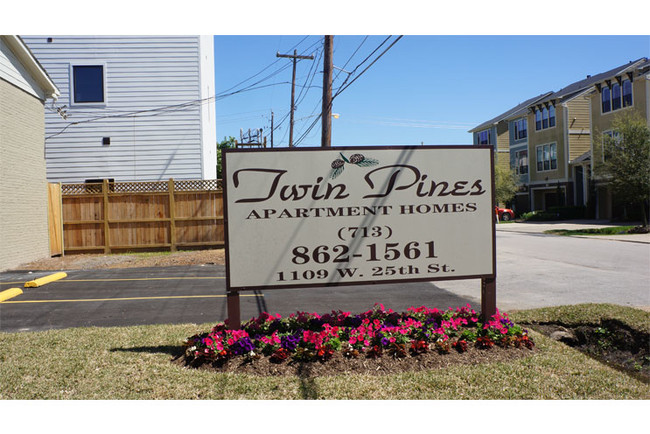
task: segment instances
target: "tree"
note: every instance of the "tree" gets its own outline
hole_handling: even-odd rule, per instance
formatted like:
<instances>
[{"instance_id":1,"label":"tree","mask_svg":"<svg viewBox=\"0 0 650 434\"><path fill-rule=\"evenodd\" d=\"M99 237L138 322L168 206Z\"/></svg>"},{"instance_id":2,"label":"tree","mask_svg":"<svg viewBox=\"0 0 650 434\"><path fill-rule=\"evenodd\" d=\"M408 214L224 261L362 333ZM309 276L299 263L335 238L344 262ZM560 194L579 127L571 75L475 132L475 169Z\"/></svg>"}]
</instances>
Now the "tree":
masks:
<instances>
[{"instance_id":1,"label":"tree","mask_svg":"<svg viewBox=\"0 0 650 434\"><path fill-rule=\"evenodd\" d=\"M222 157L221 153L223 149L234 148L236 147L236 139L231 136L227 138L225 137L223 138L225 139L217 144L217 178L220 179L222 178Z\"/></svg>"},{"instance_id":2,"label":"tree","mask_svg":"<svg viewBox=\"0 0 650 434\"><path fill-rule=\"evenodd\" d=\"M495 199L498 205L501 203L506 204L512 200L518 190L517 181L516 183L517 177L512 169L508 169L497 165L495 167Z\"/></svg>"},{"instance_id":3,"label":"tree","mask_svg":"<svg viewBox=\"0 0 650 434\"><path fill-rule=\"evenodd\" d=\"M647 204L650 199L650 130L645 119L636 113L632 112L615 118L612 124L613 130L611 134L603 134L604 162L596 166L596 173L608 181L612 191L622 202L641 206L644 227L648 225L648 215L646 211Z\"/></svg>"}]
</instances>

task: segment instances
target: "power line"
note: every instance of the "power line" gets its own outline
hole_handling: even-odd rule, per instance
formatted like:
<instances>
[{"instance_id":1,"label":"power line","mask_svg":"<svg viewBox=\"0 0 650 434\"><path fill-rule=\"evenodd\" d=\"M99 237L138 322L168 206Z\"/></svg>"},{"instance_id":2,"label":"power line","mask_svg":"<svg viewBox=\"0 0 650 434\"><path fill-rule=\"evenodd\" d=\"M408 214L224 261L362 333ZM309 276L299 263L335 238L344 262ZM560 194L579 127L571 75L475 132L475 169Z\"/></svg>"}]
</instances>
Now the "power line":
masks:
<instances>
[{"instance_id":1,"label":"power line","mask_svg":"<svg viewBox=\"0 0 650 434\"><path fill-rule=\"evenodd\" d=\"M337 96L351 85L355 81L360 77L390 49L404 36L402 35L396 39L379 55L358 75L349 83L345 85L347 78L330 101L330 107L335 97ZM321 113L312 123L296 142L296 146L304 140L309 133L315 126L321 118L323 113ZM387 38L368 56L359 64L354 68L353 73L362 65L392 37L392 35ZM348 78L352 76L352 72L348 77Z\"/></svg>"},{"instance_id":2,"label":"power line","mask_svg":"<svg viewBox=\"0 0 650 434\"><path fill-rule=\"evenodd\" d=\"M360 77L375 63L389 50L404 36L402 34L396 39L378 56L360 73L349 83L345 85L347 78L339 88L336 93L332 98L332 100L351 85L355 81ZM370 56L363 60L363 62L357 66L353 72L354 73L358 68L360 66L368 60ZM392 35L376 48L371 55L379 49ZM351 73L348 77L348 80L352 75Z\"/></svg>"}]
</instances>

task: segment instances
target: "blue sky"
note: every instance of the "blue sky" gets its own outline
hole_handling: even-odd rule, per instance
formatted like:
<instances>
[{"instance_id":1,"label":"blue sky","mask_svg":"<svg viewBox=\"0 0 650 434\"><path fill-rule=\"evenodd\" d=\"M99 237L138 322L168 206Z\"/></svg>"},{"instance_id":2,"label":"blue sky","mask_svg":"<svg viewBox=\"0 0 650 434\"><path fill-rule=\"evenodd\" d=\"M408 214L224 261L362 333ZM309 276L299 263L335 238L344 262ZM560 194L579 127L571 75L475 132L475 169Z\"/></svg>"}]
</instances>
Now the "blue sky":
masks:
<instances>
[{"instance_id":1,"label":"blue sky","mask_svg":"<svg viewBox=\"0 0 650 434\"><path fill-rule=\"evenodd\" d=\"M548 91L556 91L573 82L650 54L650 36L586 36L518 36L438 35L416 36L406 35L400 40L334 101L332 112L340 115L332 121L332 145L439 145L471 143L470 129L527 99ZM215 36L215 86L219 94L268 67L263 73L229 91L241 89L281 69L286 68L256 86L271 86L218 99L216 103L218 141L229 135L238 138L240 129L264 128L270 139L270 112L274 111L275 125L289 113L290 103L291 60L276 58L276 52L289 53L297 45L298 53L319 55L322 51L322 36L241 35L237 36ZM294 143L300 138L320 112L322 92L322 61L298 61L296 77L296 96L300 94L303 85L309 82L316 67L311 88L305 89L295 113ZM365 35L334 35L334 65L351 71L387 37L375 35L364 40ZM319 121L309 134L299 142L298 146L319 146L321 130ZM274 133L274 146L288 146L288 118ZM335 70L334 90L339 87L348 74ZM367 62L358 69L356 76L394 40L395 35Z\"/></svg>"},{"instance_id":2,"label":"blue sky","mask_svg":"<svg viewBox=\"0 0 650 434\"><path fill-rule=\"evenodd\" d=\"M248 0L237 2L196 1L184 4L167 0L113 0L110 7L102 8L100 20L80 19L88 5L84 0L62 0L56 3L37 0L12 3L10 13L0 14L0 26L6 34L120 34L124 35L189 34L215 35L215 74L217 126L216 140L239 135L240 128L264 128L268 135L272 110L277 124L289 113L291 71L290 60L276 58L276 52L289 53L296 46L300 53L320 55L323 34L334 34L334 65L351 71L389 35L406 35L334 100L333 110L340 118L331 120L333 145L471 144L469 129L534 96L559 89L590 74L595 74L650 54L649 17L650 5L647 0L628 0L624 10L605 0L572 3L565 0L547 0L542 4L518 0L443 2L404 0L397 2L334 0L319 3L300 0ZM319 110L322 93L322 62L299 61L297 71L297 92L314 71L312 87L303 91L295 116L294 138L302 146L320 146L320 122L301 140ZM288 145L288 119L274 133L275 146ZM257 85L267 87L224 97L282 69ZM347 74L340 73L334 83L335 90ZM251 81L243 81L269 67ZM376 55L351 77L357 76ZM359 47L366 35L372 35Z\"/></svg>"}]
</instances>

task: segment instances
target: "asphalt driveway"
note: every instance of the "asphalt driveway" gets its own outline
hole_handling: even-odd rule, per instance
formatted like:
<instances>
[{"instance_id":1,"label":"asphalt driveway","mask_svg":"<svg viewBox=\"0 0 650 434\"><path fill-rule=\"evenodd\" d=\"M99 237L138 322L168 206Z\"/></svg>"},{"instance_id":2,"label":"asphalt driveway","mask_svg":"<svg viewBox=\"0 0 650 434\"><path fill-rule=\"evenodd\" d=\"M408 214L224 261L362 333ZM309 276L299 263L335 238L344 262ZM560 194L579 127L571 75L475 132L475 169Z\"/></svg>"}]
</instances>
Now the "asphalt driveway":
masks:
<instances>
[{"instance_id":1,"label":"asphalt driveway","mask_svg":"<svg viewBox=\"0 0 650 434\"><path fill-rule=\"evenodd\" d=\"M68 271L65 278L37 288L23 288L23 294L0 304L0 331L10 332L43 330L57 328L100 326L125 326L173 323L214 323L224 320L227 316L225 268L219 265L201 266L178 266L174 267ZM359 311L371 309L375 299L394 309L405 309L414 304L443 308L471 303L479 310L480 303L450 293L426 282L399 286L398 291L393 284L328 288L292 289L240 292L241 316L244 321L265 311L287 315L300 310L314 312L328 312L336 309ZM0 290L22 286L24 282L50 273L7 272L0 274Z\"/></svg>"},{"instance_id":2,"label":"asphalt driveway","mask_svg":"<svg viewBox=\"0 0 650 434\"><path fill-rule=\"evenodd\" d=\"M100 326L124 326L172 323L216 323L227 318L225 268L218 265L67 271L68 277L37 288L24 288L24 282L53 273L17 271L0 273L0 291L15 287L22 287L24 293L0 304L0 331L10 332L43 330L57 328ZM506 311L556 305L586 303L611 303L650 309L650 235L615 237L562 237L542 234L547 228L568 229L608 225L591 222L552 224L509 223L497 225L497 306ZM265 311L287 315L299 311L323 313L338 309L355 312L371 309L376 302L396 310L404 310L411 306L425 305L442 309L470 304L475 310L480 310L480 280L468 280L388 284L302 289L279 289L240 293L241 319L246 320Z\"/></svg>"}]
</instances>

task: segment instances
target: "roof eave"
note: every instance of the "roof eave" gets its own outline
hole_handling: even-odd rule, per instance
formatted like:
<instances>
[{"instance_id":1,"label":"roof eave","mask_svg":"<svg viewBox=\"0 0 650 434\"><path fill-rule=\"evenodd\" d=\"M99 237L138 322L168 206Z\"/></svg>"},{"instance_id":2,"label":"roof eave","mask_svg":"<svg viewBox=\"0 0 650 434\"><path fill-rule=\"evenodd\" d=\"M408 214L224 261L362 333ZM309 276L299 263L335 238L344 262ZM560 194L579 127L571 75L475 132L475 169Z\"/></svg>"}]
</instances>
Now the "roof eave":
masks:
<instances>
[{"instance_id":1,"label":"roof eave","mask_svg":"<svg viewBox=\"0 0 650 434\"><path fill-rule=\"evenodd\" d=\"M19 36L13 35L2 35L1 37L17 58L25 67L45 93L47 98L51 98L57 100L60 95L60 91L26 45Z\"/></svg>"}]
</instances>

